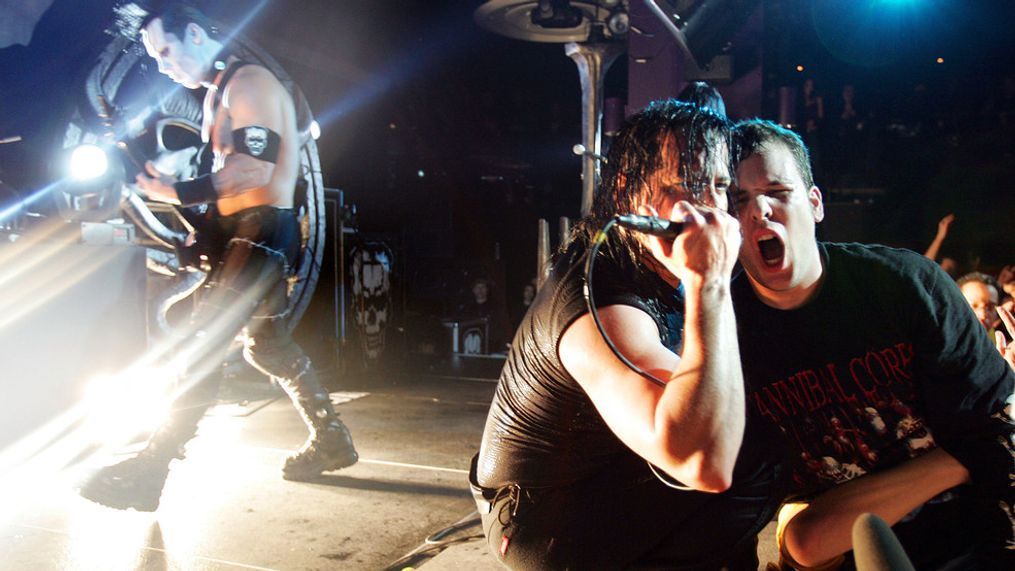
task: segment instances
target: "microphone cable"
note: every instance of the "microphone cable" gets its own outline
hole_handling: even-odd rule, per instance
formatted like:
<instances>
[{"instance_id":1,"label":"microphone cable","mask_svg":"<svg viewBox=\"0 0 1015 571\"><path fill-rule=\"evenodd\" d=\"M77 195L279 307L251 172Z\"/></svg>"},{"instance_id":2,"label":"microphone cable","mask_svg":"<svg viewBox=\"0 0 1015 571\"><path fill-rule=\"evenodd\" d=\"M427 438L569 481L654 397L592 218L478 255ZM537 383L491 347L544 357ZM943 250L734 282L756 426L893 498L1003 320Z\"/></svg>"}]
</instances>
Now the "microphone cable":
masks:
<instances>
[{"instance_id":1,"label":"microphone cable","mask_svg":"<svg viewBox=\"0 0 1015 571\"><path fill-rule=\"evenodd\" d=\"M619 221L617 215L595 234L592 246L586 256L584 271L584 279L583 292L587 308L592 317L598 331L609 348L618 359L633 371L651 382L661 387L665 387L665 382L640 368L619 351L604 328L598 315L595 304L592 283L594 263L601 246L606 240L610 231Z\"/></svg>"},{"instance_id":2,"label":"microphone cable","mask_svg":"<svg viewBox=\"0 0 1015 571\"><path fill-rule=\"evenodd\" d=\"M630 369L647 380L661 387L665 387L666 383L638 366L631 361L617 348L601 323L594 301L593 283L593 271L595 260L601 246L606 240L611 229L619 223L619 214L605 224L603 228L596 233L591 248L586 254L583 291L587 308L601 336L613 354ZM693 488L679 484L677 480L659 471L651 462L645 460L650 470L660 482L670 488L682 491L697 491Z\"/></svg>"}]
</instances>

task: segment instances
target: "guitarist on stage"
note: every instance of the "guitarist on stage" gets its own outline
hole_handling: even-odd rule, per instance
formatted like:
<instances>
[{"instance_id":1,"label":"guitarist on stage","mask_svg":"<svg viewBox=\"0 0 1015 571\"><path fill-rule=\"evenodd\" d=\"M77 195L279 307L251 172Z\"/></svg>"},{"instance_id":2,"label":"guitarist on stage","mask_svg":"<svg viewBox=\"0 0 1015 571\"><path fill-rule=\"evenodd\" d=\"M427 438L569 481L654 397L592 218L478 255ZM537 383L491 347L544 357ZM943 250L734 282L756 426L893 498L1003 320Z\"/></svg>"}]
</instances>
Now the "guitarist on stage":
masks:
<instances>
[{"instance_id":1,"label":"guitarist on stage","mask_svg":"<svg viewBox=\"0 0 1015 571\"><path fill-rule=\"evenodd\" d=\"M173 4L148 16L142 23L141 36L148 54L157 61L159 71L188 89L206 88L201 135L213 153L210 171L185 182L157 171L150 161L136 180L138 189L153 200L197 208L210 223L198 237L213 265L192 318L192 329L181 354L186 355L188 366L185 392L176 400L169 420L151 437L147 447L136 457L101 470L80 489L86 498L118 509L155 510L172 460L183 457L183 446L194 436L198 422L215 398L220 378L218 371L226 349L240 331L246 332L244 356L253 366L280 382L308 426L311 436L301 449L287 459L282 473L287 480L302 480L354 464L359 459L347 427L340 421L308 357L292 339L287 328L287 277L300 252L300 231L293 205L299 167L296 111L291 95L266 67L232 56L204 15L189 6Z\"/></svg>"}]
</instances>

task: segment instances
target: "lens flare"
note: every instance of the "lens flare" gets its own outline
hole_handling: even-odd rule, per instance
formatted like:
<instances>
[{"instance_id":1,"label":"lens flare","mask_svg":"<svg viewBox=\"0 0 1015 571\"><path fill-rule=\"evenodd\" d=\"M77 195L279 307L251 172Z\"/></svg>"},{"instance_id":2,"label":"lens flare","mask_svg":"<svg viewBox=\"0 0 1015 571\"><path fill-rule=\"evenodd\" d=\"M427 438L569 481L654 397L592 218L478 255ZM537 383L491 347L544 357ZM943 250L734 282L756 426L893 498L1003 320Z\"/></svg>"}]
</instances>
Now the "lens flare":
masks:
<instances>
[{"instance_id":1,"label":"lens flare","mask_svg":"<svg viewBox=\"0 0 1015 571\"><path fill-rule=\"evenodd\" d=\"M84 144L75 148L72 152L70 159L70 174L73 179L80 181L92 180L101 176L108 170L108 159L104 150L97 146L92 144Z\"/></svg>"},{"instance_id":2,"label":"lens flare","mask_svg":"<svg viewBox=\"0 0 1015 571\"><path fill-rule=\"evenodd\" d=\"M92 440L101 443L124 440L145 432L150 432L158 428L167 417L173 397L172 393L177 377L166 368L152 367L139 369L116 375L106 375L95 377L90 383L85 396L87 415L83 425Z\"/></svg>"}]
</instances>

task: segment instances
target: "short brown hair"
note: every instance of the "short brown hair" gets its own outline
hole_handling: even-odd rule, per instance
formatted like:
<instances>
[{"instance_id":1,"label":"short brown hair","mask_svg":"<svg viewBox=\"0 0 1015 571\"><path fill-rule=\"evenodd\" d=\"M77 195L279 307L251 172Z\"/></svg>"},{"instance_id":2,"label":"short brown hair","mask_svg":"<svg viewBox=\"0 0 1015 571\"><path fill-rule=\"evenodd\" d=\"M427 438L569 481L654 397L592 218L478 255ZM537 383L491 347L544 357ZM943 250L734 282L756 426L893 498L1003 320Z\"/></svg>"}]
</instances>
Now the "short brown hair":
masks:
<instances>
[{"instance_id":1,"label":"short brown hair","mask_svg":"<svg viewBox=\"0 0 1015 571\"><path fill-rule=\"evenodd\" d=\"M736 124L733 129L733 137L735 162L738 163L759 152L762 147L773 142L782 144L792 155L797 165L803 182L808 189L814 186L814 181L809 152L806 146L799 135L792 131L767 120L757 119L749 119Z\"/></svg>"}]
</instances>

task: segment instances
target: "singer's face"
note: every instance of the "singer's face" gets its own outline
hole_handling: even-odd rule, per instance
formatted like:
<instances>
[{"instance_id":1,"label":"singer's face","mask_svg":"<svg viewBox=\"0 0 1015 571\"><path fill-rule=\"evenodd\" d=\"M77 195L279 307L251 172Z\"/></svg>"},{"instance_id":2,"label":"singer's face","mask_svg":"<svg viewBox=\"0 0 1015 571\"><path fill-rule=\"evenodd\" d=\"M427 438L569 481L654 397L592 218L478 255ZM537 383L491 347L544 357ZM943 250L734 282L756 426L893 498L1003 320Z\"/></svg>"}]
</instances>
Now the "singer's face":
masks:
<instances>
[{"instance_id":1,"label":"singer's face","mask_svg":"<svg viewBox=\"0 0 1015 571\"><path fill-rule=\"evenodd\" d=\"M728 166L728 150L724 146L719 152L713 153L710 164L706 165L704 154L699 154L695 159L694 170L704 169L711 174L705 181L704 186L696 199L681 175L678 145L673 140L663 145L664 161L662 167L650 176L648 181L651 205L658 211L659 216L669 219L673 209L680 200L728 210L728 193L731 183L731 177Z\"/></svg>"}]
</instances>

